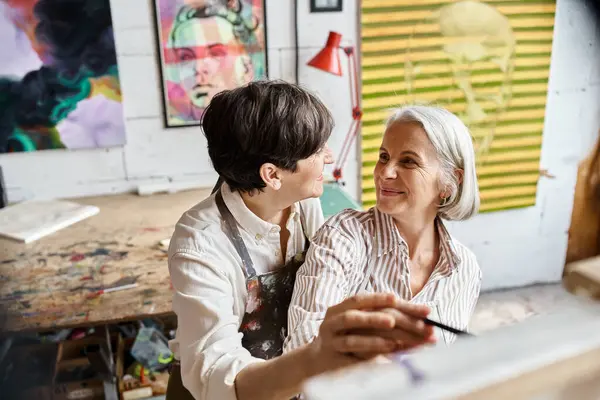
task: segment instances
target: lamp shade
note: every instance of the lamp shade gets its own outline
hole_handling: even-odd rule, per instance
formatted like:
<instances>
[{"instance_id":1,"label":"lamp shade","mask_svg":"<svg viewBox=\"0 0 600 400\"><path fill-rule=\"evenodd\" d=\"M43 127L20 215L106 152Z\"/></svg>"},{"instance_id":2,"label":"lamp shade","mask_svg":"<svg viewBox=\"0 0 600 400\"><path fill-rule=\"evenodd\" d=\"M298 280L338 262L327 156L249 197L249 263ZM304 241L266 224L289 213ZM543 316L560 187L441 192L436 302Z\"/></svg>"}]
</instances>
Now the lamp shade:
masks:
<instances>
[{"instance_id":1,"label":"lamp shade","mask_svg":"<svg viewBox=\"0 0 600 400\"><path fill-rule=\"evenodd\" d=\"M308 62L308 65L321 70L338 76L342 76L342 70L340 56L339 52L342 35L335 32L330 32L325 46L317 55Z\"/></svg>"}]
</instances>

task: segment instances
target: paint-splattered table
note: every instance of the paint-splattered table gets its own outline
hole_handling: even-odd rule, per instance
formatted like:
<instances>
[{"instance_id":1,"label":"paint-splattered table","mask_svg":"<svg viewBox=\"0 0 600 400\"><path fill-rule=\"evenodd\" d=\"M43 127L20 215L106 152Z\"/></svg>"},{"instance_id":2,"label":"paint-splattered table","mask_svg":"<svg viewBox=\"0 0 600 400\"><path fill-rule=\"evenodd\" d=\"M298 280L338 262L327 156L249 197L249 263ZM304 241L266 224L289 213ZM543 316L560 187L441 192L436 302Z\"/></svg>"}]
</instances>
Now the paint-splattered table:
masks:
<instances>
[{"instance_id":1,"label":"paint-splattered table","mask_svg":"<svg viewBox=\"0 0 600 400\"><path fill-rule=\"evenodd\" d=\"M124 195L79 199L78 202L100 206L100 214L28 245L0 239L0 306L4 312L4 324L7 331L50 330L60 328L103 324L171 313L171 288L165 250L158 245L159 241L169 237L178 218L187 209L207 196L210 190L198 190L174 194L145 197ZM137 283L137 287L97 295L100 290L133 282Z\"/></svg>"}]
</instances>

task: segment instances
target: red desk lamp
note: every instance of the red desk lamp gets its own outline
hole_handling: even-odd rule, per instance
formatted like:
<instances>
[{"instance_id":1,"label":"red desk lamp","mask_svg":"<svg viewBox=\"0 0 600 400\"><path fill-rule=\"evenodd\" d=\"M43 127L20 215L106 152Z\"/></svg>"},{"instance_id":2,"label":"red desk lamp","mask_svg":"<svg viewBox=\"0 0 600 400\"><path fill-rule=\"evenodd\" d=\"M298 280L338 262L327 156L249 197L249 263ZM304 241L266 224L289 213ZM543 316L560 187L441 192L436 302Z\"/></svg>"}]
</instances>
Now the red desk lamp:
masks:
<instances>
[{"instance_id":1,"label":"red desk lamp","mask_svg":"<svg viewBox=\"0 0 600 400\"><path fill-rule=\"evenodd\" d=\"M362 111L359 105L358 80L358 75L354 47L351 46L345 47L340 46L342 35L335 32L330 32L325 47L312 59L308 63L308 65L329 73L342 77L342 71L339 50L341 48L348 57L351 98L352 104L352 122L343 144L340 155L336 160L333 173L336 182L340 181L342 177L342 171L352 144L360 126L360 122L362 118Z\"/></svg>"}]
</instances>

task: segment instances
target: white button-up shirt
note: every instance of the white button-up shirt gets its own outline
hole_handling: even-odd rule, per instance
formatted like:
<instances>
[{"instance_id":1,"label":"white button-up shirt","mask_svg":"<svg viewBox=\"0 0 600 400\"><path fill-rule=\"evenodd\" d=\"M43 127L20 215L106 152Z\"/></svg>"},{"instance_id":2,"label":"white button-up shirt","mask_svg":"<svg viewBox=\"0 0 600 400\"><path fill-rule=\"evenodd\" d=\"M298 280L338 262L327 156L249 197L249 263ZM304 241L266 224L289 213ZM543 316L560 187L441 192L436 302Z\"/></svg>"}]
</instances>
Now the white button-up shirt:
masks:
<instances>
[{"instance_id":1,"label":"white button-up shirt","mask_svg":"<svg viewBox=\"0 0 600 400\"><path fill-rule=\"evenodd\" d=\"M411 292L408 247L398 231L391 217L374 208L366 212L346 210L328 220L313 239L304 264L299 269L288 315L288 336L284 344L284 352L297 348L313 340L318 334L318 330L328 308L355 294L360 291L395 293L401 298L416 303L429 305L432 310L431 318L458 329L466 329L479 296L481 280L481 273L474 253L450 236L439 217L436 222L440 240L440 259L428 281L419 293L413 296ZM439 343L451 343L455 338L454 334L436 329L436 335Z\"/></svg>"},{"instance_id":2,"label":"white button-up shirt","mask_svg":"<svg viewBox=\"0 0 600 400\"><path fill-rule=\"evenodd\" d=\"M245 311L247 299L246 283L241 260L233 245L224 232L222 220L213 195L183 214L177 224L169 246L169 270L174 291L173 309L178 319L176 338L170 342L170 347L181 364L181 372L184 385L197 400L236 400L234 383L236 375L249 364L262 361L251 356L241 343L242 335L239 330ZM224 202L237 222L240 233L252 259L258 276L283 266L280 242L280 227L260 219L247 208L239 194L231 191L226 183L221 188ZM286 262L304 250L305 240L299 209L303 210L306 233L310 239L324 222L320 201L316 198L301 201L302 207L297 204L293 205L286 226L290 233L285 258Z\"/></svg>"}]
</instances>

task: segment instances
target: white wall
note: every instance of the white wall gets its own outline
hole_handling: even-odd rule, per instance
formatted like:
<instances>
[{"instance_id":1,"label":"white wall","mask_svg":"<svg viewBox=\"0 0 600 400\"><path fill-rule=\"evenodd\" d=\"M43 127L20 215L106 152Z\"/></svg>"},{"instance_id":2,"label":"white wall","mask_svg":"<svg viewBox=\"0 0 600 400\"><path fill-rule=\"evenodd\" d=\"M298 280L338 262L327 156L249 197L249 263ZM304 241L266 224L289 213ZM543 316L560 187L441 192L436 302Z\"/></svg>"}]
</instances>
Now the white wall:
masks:
<instances>
[{"instance_id":1,"label":"white wall","mask_svg":"<svg viewBox=\"0 0 600 400\"><path fill-rule=\"evenodd\" d=\"M212 186L216 178L209 161L204 138L199 127L163 129L161 93L159 87L152 0L111 0L112 12L126 119L127 145L123 148L99 149L76 151L45 151L27 154L10 154L0 156L0 164L3 168L10 202L33 198L73 197L130 191L143 182L194 181L206 186ZM267 0L267 20L269 77L295 81L293 11L291 0ZM356 38L356 2L347 0L344 13L310 15L307 0L300 0L299 19L301 26L299 37L301 63L305 64L325 43L329 26L354 42ZM304 66L300 71L301 83L310 88L317 89L334 114L337 125L332 137L331 144L337 153L351 120L348 81ZM351 159L344 171L350 192L357 196L356 159Z\"/></svg>"},{"instance_id":2,"label":"white wall","mask_svg":"<svg viewBox=\"0 0 600 400\"><path fill-rule=\"evenodd\" d=\"M577 0L558 0L541 167L557 178L540 178L536 207L481 215L470 221L450 224L450 229L477 254L484 274L484 289L512 286L559 279L563 268L576 174L577 163L595 139L600 123L600 45L597 28L592 23L589 11ZM36 153L1 155L0 160L8 187L9 202L32 198L73 197L130 191L145 182L194 181L210 187L216 178L206 154L206 144L199 127L164 130L162 123L162 108L156 63L154 25L150 0L111 0L125 110L128 144L123 148L76 151L45 151ZM337 124L330 143L337 154L350 123L350 97L347 78L331 76L303 65L323 46L329 30L339 31L344 37L344 44L357 43L357 0L345 0L343 13L308 14L308 0L299 0L300 83L318 92L333 112ZM267 16L270 77L294 81L294 41L292 0L267 0ZM348 192L358 198L358 162L352 158L344 169Z\"/></svg>"}]
</instances>

